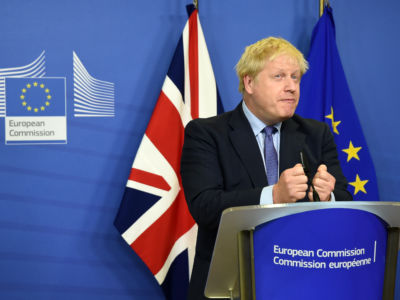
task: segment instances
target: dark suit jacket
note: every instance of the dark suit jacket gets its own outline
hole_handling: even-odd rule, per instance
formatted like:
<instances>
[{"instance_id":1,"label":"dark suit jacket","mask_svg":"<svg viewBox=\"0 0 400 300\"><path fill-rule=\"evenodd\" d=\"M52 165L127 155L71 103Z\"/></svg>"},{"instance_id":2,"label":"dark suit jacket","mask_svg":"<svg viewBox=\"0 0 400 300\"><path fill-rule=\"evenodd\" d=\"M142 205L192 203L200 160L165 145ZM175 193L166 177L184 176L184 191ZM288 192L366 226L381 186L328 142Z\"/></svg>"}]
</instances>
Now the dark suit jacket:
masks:
<instances>
[{"instance_id":1,"label":"dark suit jacket","mask_svg":"<svg viewBox=\"0 0 400 300\"><path fill-rule=\"evenodd\" d=\"M259 205L262 188L268 185L266 174L260 150L250 125L243 112L241 104L234 110L212 118L192 120L186 127L181 163L182 182L188 207L198 226L198 233L195 260L189 290L189 299L204 299L204 291L219 222L222 211L227 208L248 205ZM325 163L328 168L328 172L336 178L336 183L334 192L336 200L351 200L353 196L346 190L347 182L341 170L332 133L326 124L313 120L294 115L291 119L284 121L281 128L279 169L280 173L300 162L300 150L308 157L312 178L320 164Z\"/></svg>"}]
</instances>

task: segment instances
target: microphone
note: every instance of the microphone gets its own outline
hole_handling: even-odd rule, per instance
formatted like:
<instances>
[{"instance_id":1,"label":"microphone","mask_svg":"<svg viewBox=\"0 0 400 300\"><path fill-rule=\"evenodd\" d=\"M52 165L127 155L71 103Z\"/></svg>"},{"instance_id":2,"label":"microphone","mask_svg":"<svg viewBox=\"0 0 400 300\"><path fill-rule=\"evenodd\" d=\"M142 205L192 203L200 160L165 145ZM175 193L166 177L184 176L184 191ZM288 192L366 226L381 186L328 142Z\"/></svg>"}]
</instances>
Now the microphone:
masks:
<instances>
[{"instance_id":1,"label":"microphone","mask_svg":"<svg viewBox=\"0 0 400 300\"><path fill-rule=\"evenodd\" d=\"M310 172L308 162L306 157L301 150L300 153L301 162L304 172L308 179L308 181L312 189L313 197L314 201L316 202L320 202L320 199L318 194L314 187L311 179L310 178Z\"/></svg>"}]
</instances>

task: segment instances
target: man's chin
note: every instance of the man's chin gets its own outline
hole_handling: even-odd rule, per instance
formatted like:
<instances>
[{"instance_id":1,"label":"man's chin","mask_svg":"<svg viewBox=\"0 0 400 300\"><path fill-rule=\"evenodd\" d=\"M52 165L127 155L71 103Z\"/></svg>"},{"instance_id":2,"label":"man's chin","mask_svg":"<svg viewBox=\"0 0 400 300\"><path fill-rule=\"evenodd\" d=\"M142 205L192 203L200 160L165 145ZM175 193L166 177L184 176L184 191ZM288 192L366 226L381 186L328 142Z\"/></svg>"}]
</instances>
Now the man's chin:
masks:
<instances>
[{"instance_id":1,"label":"man's chin","mask_svg":"<svg viewBox=\"0 0 400 300\"><path fill-rule=\"evenodd\" d=\"M292 111L288 111L282 114L281 113L280 120L281 118L280 122L282 122L293 117L294 113L294 110L290 110Z\"/></svg>"}]
</instances>

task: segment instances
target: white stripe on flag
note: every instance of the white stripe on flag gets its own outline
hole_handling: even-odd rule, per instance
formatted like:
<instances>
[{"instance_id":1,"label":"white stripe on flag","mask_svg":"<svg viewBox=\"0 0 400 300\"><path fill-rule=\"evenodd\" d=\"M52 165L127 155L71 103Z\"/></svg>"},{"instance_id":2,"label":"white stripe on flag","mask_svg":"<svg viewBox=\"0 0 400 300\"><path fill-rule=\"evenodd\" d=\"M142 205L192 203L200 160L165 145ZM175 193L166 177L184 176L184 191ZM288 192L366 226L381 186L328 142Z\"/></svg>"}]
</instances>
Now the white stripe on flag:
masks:
<instances>
[{"instance_id":1,"label":"white stripe on flag","mask_svg":"<svg viewBox=\"0 0 400 300\"><path fill-rule=\"evenodd\" d=\"M178 112L179 112L183 126L185 127L190 120L192 119L191 117L190 110L190 106L189 106L183 102L182 96L180 91L176 86L172 80L167 76L165 80L163 85L162 90L164 93L175 107Z\"/></svg>"},{"instance_id":2,"label":"white stripe on flag","mask_svg":"<svg viewBox=\"0 0 400 300\"><path fill-rule=\"evenodd\" d=\"M182 35L183 52L184 64L184 98L185 104L188 108L190 112L191 110L191 95L189 69L189 56L188 52L189 48L189 21L188 21L185 26Z\"/></svg>"},{"instance_id":3,"label":"white stripe on flag","mask_svg":"<svg viewBox=\"0 0 400 300\"><path fill-rule=\"evenodd\" d=\"M161 284L163 283L171 265L177 256L183 252L184 250L188 249L189 269L189 276L188 281L190 278L194 261L195 250L195 246L198 227L196 223L192 228L179 238L175 243L169 254L169 255L160 271L155 275L156 280Z\"/></svg>"},{"instance_id":4,"label":"white stripe on flag","mask_svg":"<svg viewBox=\"0 0 400 300\"><path fill-rule=\"evenodd\" d=\"M199 72L199 117L203 117L202 118L214 116L217 114L217 91L216 84L213 71L206 44L199 18L197 18L198 28L198 52L199 60L198 64Z\"/></svg>"}]
</instances>

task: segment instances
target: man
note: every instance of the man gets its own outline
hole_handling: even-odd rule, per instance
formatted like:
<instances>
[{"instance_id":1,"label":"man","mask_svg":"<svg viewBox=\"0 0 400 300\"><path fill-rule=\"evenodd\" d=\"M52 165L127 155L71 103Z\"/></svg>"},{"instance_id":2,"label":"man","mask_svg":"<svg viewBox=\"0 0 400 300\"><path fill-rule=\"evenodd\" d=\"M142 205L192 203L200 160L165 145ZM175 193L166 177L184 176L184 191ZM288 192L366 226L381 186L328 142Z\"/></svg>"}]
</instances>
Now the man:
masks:
<instances>
[{"instance_id":1,"label":"man","mask_svg":"<svg viewBox=\"0 0 400 300\"><path fill-rule=\"evenodd\" d=\"M189 299L205 299L204 290L221 213L224 209L237 206L279 203L292 203L298 201L314 201L315 195L310 187L311 182L322 201L352 200L351 194L346 190L347 182L341 170L333 137L329 128L326 124L314 120L304 119L294 113L300 97L300 79L309 66L300 51L284 39L269 37L247 47L236 67L239 80L239 89L243 96L243 100L234 110L212 118L192 120L186 127L181 164L182 181L189 210L199 226L195 260L189 290ZM309 179L305 174L301 163L300 152L309 161Z\"/></svg>"}]
</instances>

